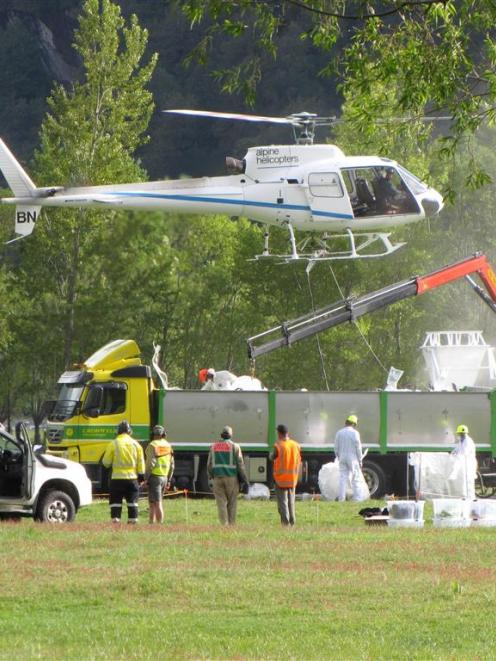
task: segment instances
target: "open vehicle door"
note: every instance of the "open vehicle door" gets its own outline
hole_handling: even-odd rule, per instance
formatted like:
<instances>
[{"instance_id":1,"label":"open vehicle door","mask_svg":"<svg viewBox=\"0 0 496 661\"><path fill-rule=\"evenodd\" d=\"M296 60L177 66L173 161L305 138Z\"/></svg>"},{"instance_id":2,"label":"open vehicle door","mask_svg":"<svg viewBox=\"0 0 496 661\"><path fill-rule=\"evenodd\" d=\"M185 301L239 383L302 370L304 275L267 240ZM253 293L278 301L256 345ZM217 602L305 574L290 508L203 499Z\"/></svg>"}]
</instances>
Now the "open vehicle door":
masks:
<instances>
[{"instance_id":1,"label":"open vehicle door","mask_svg":"<svg viewBox=\"0 0 496 661\"><path fill-rule=\"evenodd\" d=\"M35 464L33 448L25 425L23 422L17 422L15 429L15 436L17 441L22 449L24 457L23 460L23 472L21 493L26 499L30 499L33 493L35 474Z\"/></svg>"}]
</instances>

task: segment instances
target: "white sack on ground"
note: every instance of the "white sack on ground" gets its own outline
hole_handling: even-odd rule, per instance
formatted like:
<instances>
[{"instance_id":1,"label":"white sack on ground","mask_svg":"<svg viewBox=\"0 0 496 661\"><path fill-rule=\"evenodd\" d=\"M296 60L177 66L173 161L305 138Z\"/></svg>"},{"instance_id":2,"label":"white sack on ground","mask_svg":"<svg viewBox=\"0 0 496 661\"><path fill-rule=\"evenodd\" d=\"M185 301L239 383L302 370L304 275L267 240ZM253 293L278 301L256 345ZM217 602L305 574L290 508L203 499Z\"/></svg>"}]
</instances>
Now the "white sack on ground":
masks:
<instances>
[{"instance_id":1,"label":"white sack on ground","mask_svg":"<svg viewBox=\"0 0 496 661\"><path fill-rule=\"evenodd\" d=\"M268 487L264 484L260 483L250 484L248 493L243 497L248 500L270 500L270 491Z\"/></svg>"},{"instance_id":2,"label":"white sack on ground","mask_svg":"<svg viewBox=\"0 0 496 661\"><path fill-rule=\"evenodd\" d=\"M319 471L318 480L319 489L323 500L333 501L338 499L339 491L339 462L336 458L335 461L324 464ZM370 496L368 486L362 473L360 476L356 501L360 501L367 500ZM347 501L352 498L352 492L350 483L348 482L346 494Z\"/></svg>"},{"instance_id":3,"label":"white sack on ground","mask_svg":"<svg viewBox=\"0 0 496 661\"><path fill-rule=\"evenodd\" d=\"M335 461L322 465L318 475L318 483L320 492L323 500L333 501L338 498L339 488L339 463L337 459Z\"/></svg>"},{"instance_id":4,"label":"white sack on ground","mask_svg":"<svg viewBox=\"0 0 496 661\"><path fill-rule=\"evenodd\" d=\"M414 489L420 493L420 497L430 500L444 496L463 498L466 494L465 463L445 452L417 452L409 454L409 462L414 468Z\"/></svg>"}]
</instances>

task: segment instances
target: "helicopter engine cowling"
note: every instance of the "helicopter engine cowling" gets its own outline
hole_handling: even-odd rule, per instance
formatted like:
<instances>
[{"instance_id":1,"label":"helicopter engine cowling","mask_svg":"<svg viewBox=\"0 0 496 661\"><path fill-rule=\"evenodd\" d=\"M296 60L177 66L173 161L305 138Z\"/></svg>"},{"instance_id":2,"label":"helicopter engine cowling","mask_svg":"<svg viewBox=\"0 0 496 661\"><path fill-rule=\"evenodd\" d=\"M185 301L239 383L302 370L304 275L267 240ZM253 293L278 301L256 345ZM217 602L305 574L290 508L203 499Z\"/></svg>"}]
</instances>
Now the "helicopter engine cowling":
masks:
<instances>
[{"instance_id":1,"label":"helicopter engine cowling","mask_svg":"<svg viewBox=\"0 0 496 661\"><path fill-rule=\"evenodd\" d=\"M426 217L434 216L440 212L443 207L442 197L436 193L436 195L428 196L424 197L421 201L421 204L424 211Z\"/></svg>"},{"instance_id":2,"label":"helicopter engine cowling","mask_svg":"<svg viewBox=\"0 0 496 661\"><path fill-rule=\"evenodd\" d=\"M225 160L226 169L229 174L244 174L246 167L246 163L245 159L241 160L233 157L227 156Z\"/></svg>"}]
</instances>

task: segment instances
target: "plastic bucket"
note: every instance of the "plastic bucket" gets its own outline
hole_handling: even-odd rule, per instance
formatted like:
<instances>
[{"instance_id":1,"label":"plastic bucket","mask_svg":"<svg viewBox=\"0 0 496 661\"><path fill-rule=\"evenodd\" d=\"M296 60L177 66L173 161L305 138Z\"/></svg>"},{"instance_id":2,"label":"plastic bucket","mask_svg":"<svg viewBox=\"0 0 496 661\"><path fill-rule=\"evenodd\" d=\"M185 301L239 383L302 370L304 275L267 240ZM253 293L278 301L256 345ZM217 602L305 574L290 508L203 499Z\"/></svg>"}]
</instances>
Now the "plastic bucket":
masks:
<instances>
[{"instance_id":1,"label":"plastic bucket","mask_svg":"<svg viewBox=\"0 0 496 661\"><path fill-rule=\"evenodd\" d=\"M407 519L391 519L391 518L387 520L388 527L397 528L421 528L425 525L423 520Z\"/></svg>"},{"instance_id":2,"label":"plastic bucket","mask_svg":"<svg viewBox=\"0 0 496 661\"><path fill-rule=\"evenodd\" d=\"M399 501L387 501L387 506L389 513L390 520L416 520L416 501Z\"/></svg>"},{"instance_id":3,"label":"plastic bucket","mask_svg":"<svg viewBox=\"0 0 496 661\"><path fill-rule=\"evenodd\" d=\"M453 520L470 519L471 502L463 499L451 499L444 498L440 499L434 499L432 500L434 520L438 519L441 520Z\"/></svg>"},{"instance_id":4,"label":"plastic bucket","mask_svg":"<svg viewBox=\"0 0 496 661\"><path fill-rule=\"evenodd\" d=\"M468 518L446 518L434 517L433 522L434 527L443 528L463 528L471 526L471 520Z\"/></svg>"},{"instance_id":5,"label":"plastic bucket","mask_svg":"<svg viewBox=\"0 0 496 661\"><path fill-rule=\"evenodd\" d=\"M496 500L476 500L471 503L471 515L474 519L481 520L496 520Z\"/></svg>"},{"instance_id":6,"label":"plastic bucket","mask_svg":"<svg viewBox=\"0 0 496 661\"><path fill-rule=\"evenodd\" d=\"M422 521L423 524L424 516L424 509L425 501L416 501L415 506L415 520L418 521Z\"/></svg>"},{"instance_id":7,"label":"plastic bucket","mask_svg":"<svg viewBox=\"0 0 496 661\"><path fill-rule=\"evenodd\" d=\"M496 519L491 519L488 518L484 519L472 520L471 525L475 527L496 527Z\"/></svg>"}]
</instances>

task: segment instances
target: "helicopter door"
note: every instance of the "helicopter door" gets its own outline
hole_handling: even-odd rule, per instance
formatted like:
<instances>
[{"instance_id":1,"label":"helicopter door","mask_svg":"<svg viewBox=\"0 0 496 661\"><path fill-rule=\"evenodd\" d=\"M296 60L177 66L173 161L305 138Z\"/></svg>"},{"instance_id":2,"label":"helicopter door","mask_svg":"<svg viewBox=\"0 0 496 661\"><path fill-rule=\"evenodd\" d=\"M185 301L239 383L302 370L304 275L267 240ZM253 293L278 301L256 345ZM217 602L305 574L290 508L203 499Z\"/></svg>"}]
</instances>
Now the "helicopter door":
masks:
<instances>
[{"instance_id":1,"label":"helicopter door","mask_svg":"<svg viewBox=\"0 0 496 661\"><path fill-rule=\"evenodd\" d=\"M307 193L312 213L312 219L317 222L333 220L349 220L353 219L353 213L349 197L342 183L339 173L335 172L316 172L308 174L308 184Z\"/></svg>"}]
</instances>

